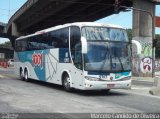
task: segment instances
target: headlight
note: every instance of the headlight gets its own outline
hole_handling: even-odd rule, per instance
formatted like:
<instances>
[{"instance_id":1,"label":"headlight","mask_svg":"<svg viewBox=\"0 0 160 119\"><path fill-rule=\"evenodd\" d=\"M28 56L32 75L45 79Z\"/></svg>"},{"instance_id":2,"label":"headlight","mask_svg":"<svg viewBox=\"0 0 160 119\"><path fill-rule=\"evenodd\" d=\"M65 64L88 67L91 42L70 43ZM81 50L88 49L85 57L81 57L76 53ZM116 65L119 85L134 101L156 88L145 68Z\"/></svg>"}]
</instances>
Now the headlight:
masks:
<instances>
[{"instance_id":1,"label":"headlight","mask_svg":"<svg viewBox=\"0 0 160 119\"><path fill-rule=\"evenodd\" d=\"M86 76L85 79L86 79L90 81L99 81L99 78L91 77Z\"/></svg>"},{"instance_id":2,"label":"headlight","mask_svg":"<svg viewBox=\"0 0 160 119\"><path fill-rule=\"evenodd\" d=\"M130 77L127 77L120 79L120 81L130 80L132 78Z\"/></svg>"}]
</instances>

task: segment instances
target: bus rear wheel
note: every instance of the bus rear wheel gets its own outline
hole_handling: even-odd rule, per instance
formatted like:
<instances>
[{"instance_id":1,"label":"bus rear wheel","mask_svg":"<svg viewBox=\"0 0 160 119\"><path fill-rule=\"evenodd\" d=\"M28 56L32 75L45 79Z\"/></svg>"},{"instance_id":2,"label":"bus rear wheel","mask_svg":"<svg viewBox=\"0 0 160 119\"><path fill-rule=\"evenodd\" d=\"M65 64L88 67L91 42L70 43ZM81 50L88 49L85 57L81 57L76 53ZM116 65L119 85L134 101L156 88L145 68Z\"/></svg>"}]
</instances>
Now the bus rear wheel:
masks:
<instances>
[{"instance_id":1,"label":"bus rear wheel","mask_svg":"<svg viewBox=\"0 0 160 119\"><path fill-rule=\"evenodd\" d=\"M25 68L24 75L24 80L27 82L29 82L28 74L28 70L26 69Z\"/></svg>"},{"instance_id":2,"label":"bus rear wheel","mask_svg":"<svg viewBox=\"0 0 160 119\"><path fill-rule=\"evenodd\" d=\"M20 71L20 79L23 80L24 80L23 74L23 70L21 68Z\"/></svg>"},{"instance_id":3,"label":"bus rear wheel","mask_svg":"<svg viewBox=\"0 0 160 119\"><path fill-rule=\"evenodd\" d=\"M69 92L71 91L70 82L70 77L67 75L69 74L65 74L63 77L62 84L65 90Z\"/></svg>"}]
</instances>

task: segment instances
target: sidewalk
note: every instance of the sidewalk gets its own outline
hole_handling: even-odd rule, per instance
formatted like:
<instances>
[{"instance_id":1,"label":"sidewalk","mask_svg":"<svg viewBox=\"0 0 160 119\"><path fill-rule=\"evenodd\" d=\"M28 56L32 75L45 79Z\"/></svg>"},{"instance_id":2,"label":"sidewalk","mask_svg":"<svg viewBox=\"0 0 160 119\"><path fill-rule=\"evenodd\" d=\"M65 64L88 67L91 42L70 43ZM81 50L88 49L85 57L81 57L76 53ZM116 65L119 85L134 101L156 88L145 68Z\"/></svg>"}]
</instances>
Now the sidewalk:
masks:
<instances>
[{"instance_id":1,"label":"sidewalk","mask_svg":"<svg viewBox=\"0 0 160 119\"><path fill-rule=\"evenodd\" d=\"M150 82L154 82L154 78L150 77L133 77L131 78L132 80L141 81Z\"/></svg>"},{"instance_id":2,"label":"sidewalk","mask_svg":"<svg viewBox=\"0 0 160 119\"><path fill-rule=\"evenodd\" d=\"M159 72L155 72L155 77L151 78L153 77L137 77L133 76L132 79L133 80L140 81L153 82L154 82L156 76L160 77L160 70Z\"/></svg>"},{"instance_id":3,"label":"sidewalk","mask_svg":"<svg viewBox=\"0 0 160 119\"><path fill-rule=\"evenodd\" d=\"M153 85L149 91L149 92L151 95L155 95L160 96L160 72L155 72L155 77L154 78L148 77L132 77L132 80L143 82L153 83Z\"/></svg>"}]
</instances>

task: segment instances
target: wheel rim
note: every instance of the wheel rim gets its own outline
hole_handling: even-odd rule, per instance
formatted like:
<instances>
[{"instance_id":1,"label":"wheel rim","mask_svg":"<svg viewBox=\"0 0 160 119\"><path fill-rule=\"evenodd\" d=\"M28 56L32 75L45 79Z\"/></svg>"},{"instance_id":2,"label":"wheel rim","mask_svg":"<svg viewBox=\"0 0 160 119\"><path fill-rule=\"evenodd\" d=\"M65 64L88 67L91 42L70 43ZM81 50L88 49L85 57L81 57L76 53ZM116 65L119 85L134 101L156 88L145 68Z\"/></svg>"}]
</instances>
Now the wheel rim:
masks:
<instances>
[{"instance_id":1,"label":"wheel rim","mask_svg":"<svg viewBox=\"0 0 160 119\"><path fill-rule=\"evenodd\" d=\"M21 69L20 74L20 78L23 79L23 71Z\"/></svg>"},{"instance_id":2,"label":"wheel rim","mask_svg":"<svg viewBox=\"0 0 160 119\"><path fill-rule=\"evenodd\" d=\"M28 80L28 73L29 72L25 71L25 80Z\"/></svg>"},{"instance_id":3,"label":"wheel rim","mask_svg":"<svg viewBox=\"0 0 160 119\"><path fill-rule=\"evenodd\" d=\"M70 89L70 78L67 76L64 80L64 86L66 89Z\"/></svg>"}]
</instances>

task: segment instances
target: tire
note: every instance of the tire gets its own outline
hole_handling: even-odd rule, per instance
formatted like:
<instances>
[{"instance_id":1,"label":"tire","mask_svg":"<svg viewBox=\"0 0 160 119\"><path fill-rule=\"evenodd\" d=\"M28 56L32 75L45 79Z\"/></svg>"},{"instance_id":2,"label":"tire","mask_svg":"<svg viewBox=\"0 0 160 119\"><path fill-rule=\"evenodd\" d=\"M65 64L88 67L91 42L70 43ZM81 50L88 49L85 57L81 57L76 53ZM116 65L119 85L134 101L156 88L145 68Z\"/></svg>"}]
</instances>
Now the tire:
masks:
<instances>
[{"instance_id":1,"label":"tire","mask_svg":"<svg viewBox=\"0 0 160 119\"><path fill-rule=\"evenodd\" d=\"M66 75L65 73L65 76L63 76L62 83L63 86L66 91L71 92L72 90L70 86L70 78L67 73Z\"/></svg>"},{"instance_id":2,"label":"tire","mask_svg":"<svg viewBox=\"0 0 160 119\"><path fill-rule=\"evenodd\" d=\"M106 93L110 92L110 89L104 89L106 90L101 90L101 92Z\"/></svg>"},{"instance_id":3,"label":"tire","mask_svg":"<svg viewBox=\"0 0 160 119\"><path fill-rule=\"evenodd\" d=\"M30 81L28 77L28 71L29 70L25 69L24 74L24 79L27 83L28 82Z\"/></svg>"},{"instance_id":4,"label":"tire","mask_svg":"<svg viewBox=\"0 0 160 119\"><path fill-rule=\"evenodd\" d=\"M24 70L20 69L20 80L24 80L23 71Z\"/></svg>"}]
</instances>

